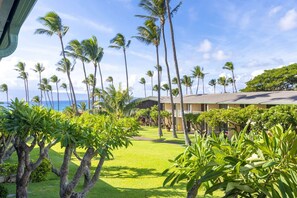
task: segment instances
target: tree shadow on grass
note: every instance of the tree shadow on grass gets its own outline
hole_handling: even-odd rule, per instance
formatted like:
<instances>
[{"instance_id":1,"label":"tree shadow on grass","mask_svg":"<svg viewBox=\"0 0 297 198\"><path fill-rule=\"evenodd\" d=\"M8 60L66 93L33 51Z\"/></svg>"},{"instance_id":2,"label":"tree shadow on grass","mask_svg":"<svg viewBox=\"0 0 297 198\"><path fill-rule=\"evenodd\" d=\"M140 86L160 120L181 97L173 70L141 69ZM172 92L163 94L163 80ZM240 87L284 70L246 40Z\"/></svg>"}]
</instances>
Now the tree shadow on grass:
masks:
<instances>
[{"instance_id":1,"label":"tree shadow on grass","mask_svg":"<svg viewBox=\"0 0 297 198\"><path fill-rule=\"evenodd\" d=\"M184 140L180 139L169 139L169 140L165 138L159 138L161 139L156 139L152 140L152 142L157 143L164 143L173 144L177 144L183 146L184 144Z\"/></svg>"},{"instance_id":2,"label":"tree shadow on grass","mask_svg":"<svg viewBox=\"0 0 297 198\"><path fill-rule=\"evenodd\" d=\"M138 168L123 166L105 166L107 167L103 167L101 175L103 176L101 177L118 178L136 178L140 177L145 176L146 178L151 177L161 176L161 173L156 172L156 169L148 168Z\"/></svg>"}]
</instances>

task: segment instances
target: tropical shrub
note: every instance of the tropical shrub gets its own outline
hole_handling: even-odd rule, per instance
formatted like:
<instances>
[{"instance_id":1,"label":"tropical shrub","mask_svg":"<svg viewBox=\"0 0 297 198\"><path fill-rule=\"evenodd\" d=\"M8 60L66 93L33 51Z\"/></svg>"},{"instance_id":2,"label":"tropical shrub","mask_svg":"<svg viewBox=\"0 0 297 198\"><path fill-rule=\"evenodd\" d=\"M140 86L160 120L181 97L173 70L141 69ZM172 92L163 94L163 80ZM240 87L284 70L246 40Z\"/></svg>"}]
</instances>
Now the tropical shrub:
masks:
<instances>
[{"instance_id":1,"label":"tropical shrub","mask_svg":"<svg viewBox=\"0 0 297 198\"><path fill-rule=\"evenodd\" d=\"M285 131L281 125L277 125L269 131L260 132L258 136L250 134L246 134L246 129L237 135L234 135L231 140L224 138L223 134L216 136L215 135L204 138L197 136L197 142L190 147L186 148L185 152L177 156L172 167L164 171L164 173L170 173L164 181L164 185L168 184L173 185L182 180L187 180L187 197L195 197L201 185L204 184L206 189L205 194L211 194L217 190L221 190L225 193L225 197L287 197L297 197L297 133L290 128Z\"/></svg>"},{"instance_id":2,"label":"tropical shrub","mask_svg":"<svg viewBox=\"0 0 297 198\"><path fill-rule=\"evenodd\" d=\"M3 163L4 164L0 164L0 175L2 176L6 176L15 175L17 171L17 164Z\"/></svg>"},{"instance_id":3,"label":"tropical shrub","mask_svg":"<svg viewBox=\"0 0 297 198\"><path fill-rule=\"evenodd\" d=\"M1 185L0 186L0 198L6 198L8 195L8 189L5 187Z\"/></svg>"},{"instance_id":4,"label":"tropical shrub","mask_svg":"<svg viewBox=\"0 0 297 198\"><path fill-rule=\"evenodd\" d=\"M47 177L51 171L52 167L51 162L48 160L50 159L44 158L41 163L31 174L30 178L31 182L39 182L44 181L48 178Z\"/></svg>"}]
</instances>

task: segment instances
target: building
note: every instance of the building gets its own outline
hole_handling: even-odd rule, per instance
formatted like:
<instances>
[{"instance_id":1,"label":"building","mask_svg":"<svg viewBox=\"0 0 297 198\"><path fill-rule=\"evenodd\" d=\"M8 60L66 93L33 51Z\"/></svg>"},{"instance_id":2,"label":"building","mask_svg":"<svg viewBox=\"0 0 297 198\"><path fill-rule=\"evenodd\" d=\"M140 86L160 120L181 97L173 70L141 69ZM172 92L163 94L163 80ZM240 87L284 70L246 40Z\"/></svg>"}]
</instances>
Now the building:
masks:
<instances>
[{"instance_id":1,"label":"building","mask_svg":"<svg viewBox=\"0 0 297 198\"><path fill-rule=\"evenodd\" d=\"M0 60L4 57L11 55L15 50L17 47L18 39L18 35L21 27L34 5L37 0L0 0Z\"/></svg>"},{"instance_id":2,"label":"building","mask_svg":"<svg viewBox=\"0 0 297 198\"><path fill-rule=\"evenodd\" d=\"M244 107L250 105L255 105L261 108L268 108L275 105L286 104L297 104L297 91L272 91L270 92L250 92L230 93L218 94L196 95L190 95L184 96L184 110L185 114L190 113L196 114L213 109L218 109L234 107ZM182 126L180 106L180 99L177 97L174 98L175 112L176 122L178 130L182 130ZM171 105L169 97L162 97L161 103L163 104L164 110L171 112Z\"/></svg>"}]
</instances>

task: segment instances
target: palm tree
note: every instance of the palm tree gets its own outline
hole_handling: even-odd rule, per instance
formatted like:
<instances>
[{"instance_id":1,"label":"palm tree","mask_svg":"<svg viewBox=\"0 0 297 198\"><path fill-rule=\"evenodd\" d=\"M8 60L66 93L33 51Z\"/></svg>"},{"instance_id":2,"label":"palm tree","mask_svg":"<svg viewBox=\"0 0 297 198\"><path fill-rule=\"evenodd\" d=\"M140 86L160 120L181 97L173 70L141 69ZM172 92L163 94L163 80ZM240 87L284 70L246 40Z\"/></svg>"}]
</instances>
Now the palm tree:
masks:
<instances>
[{"instance_id":1,"label":"palm tree","mask_svg":"<svg viewBox=\"0 0 297 198\"><path fill-rule=\"evenodd\" d=\"M163 136L161 125L161 117L160 110L161 112L160 93L160 72L159 65L160 67L159 60L159 54L160 34L160 29L155 23L153 20L146 20L144 24L144 26L140 26L137 28L138 32L138 36L133 37L144 43L147 45L151 45L150 44L154 45L156 50L156 54L157 64L156 63L158 74L158 127L159 137Z\"/></svg>"},{"instance_id":2,"label":"palm tree","mask_svg":"<svg viewBox=\"0 0 297 198\"><path fill-rule=\"evenodd\" d=\"M228 81L226 77L224 76L220 76L222 77L219 77L217 81L218 83L219 84L223 86L224 88L224 93L226 93L226 86L228 86Z\"/></svg>"},{"instance_id":3,"label":"palm tree","mask_svg":"<svg viewBox=\"0 0 297 198\"><path fill-rule=\"evenodd\" d=\"M146 98L146 82L145 78L142 77L139 82L139 83L144 85L144 94Z\"/></svg>"},{"instance_id":4,"label":"palm tree","mask_svg":"<svg viewBox=\"0 0 297 198\"><path fill-rule=\"evenodd\" d=\"M101 99L98 103L101 107L102 111L108 114L116 115L117 117L128 116L130 115L136 104L137 104L135 100L131 102L131 96L129 95L129 91L125 89L123 91L120 84L118 89L117 89L112 85L110 85L110 86L105 89L107 90L102 90L101 97L100 95Z\"/></svg>"},{"instance_id":5,"label":"palm tree","mask_svg":"<svg viewBox=\"0 0 297 198\"><path fill-rule=\"evenodd\" d=\"M237 92L236 83L236 81L234 73L234 64L231 62L226 62L224 66L223 65L223 69L226 69L231 71L232 73L232 82L233 94L235 90L236 93Z\"/></svg>"},{"instance_id":6,"label":"palm tree","mask_svg":"<svg viewBox=\"0 0 297 198\"><path fill-rule=\"evenodd\" d=\"M64 26L60 17L54 12L49 12L43 17L39 17L38 19L41 24L47 28L48 29L44 29L42 28L36 29L35 34L45 34L49 36L51 36L55 34L57 35L60 41L62 52L63 57L64 61L62 61L66 64L68 64L68 62L66 59L65 51L64 49L63 38L67 32L69 28L68 26ZM70 73L67 72L67 76L69 81L69 84L73 99L74 109L76 113L77 115L78 113L76 99L76 98L73 85L70 77Z\"/></svg>"},{"instance_id":7,"label":"palm tree","mask_svg":"<svg viewBox=\"0 0 297 198\"><path fill-rule=\"evenodd\" d=\"M214 87L214 95L216 92L216 83L217 83L216 79L211 79L208 84L209 84L209 85Z\"/></svg>"},{"instance_id":8,"label":"palm tree","mask_svg":"<svg viewBox=\"0 0 297 198\"><path fill-rule=\"evenodd\" d=\"M167 16L166 5L164 0L141 0L139 6L143 8L149 15L150 16L139 15L135 15L142 18L147 18L151 19L156 20L158 19L160 23L160 27L163 40L164 53L164 57L166 66L168 81L170 95L171 107L172 114L173 132L173 138L177 138L176 130L175 125L176 125L174 117L174 108L172 92L171 81L170 70L168 60L167 46L166 42L165 31L165 24ZM172 11L174 12L178 9L179 5Z\"/></svg>"},{"instance_id":9,"label":"palm tree","mask_svg":"<svg viewBox=\"0 0 297 198\"><path fill-rule=\"evenodd\" d=\"M193 78L197 78L197 82L196 95L198 94L199 86L199 81L201 77L202 73L201 67L197 65L197 67L196 65L192 71L192 76Z\"/></svg>"},{"instance_id":10,"label":"palm tree","mask_svg":"<svg viewBox=\"0 0 297 198\"><path fill-rule=\"evenodd\" d=\"M38 63L34 66L36 67L32 70L37 73L38 73L39 77L39 85L40 86L41 82L41 74L45 69L45 68L42 64ZM39 88L40 90L40 101L39 99L40 103L41 105L42 103L43 96L42 93L43 92L40 88L40 87Z\"/></svg>"},{"instance_id":11,"label":"palm tree","mask_svg":"<svg viewBox=\"0 0 297 198\"><path fill-rule=\"evenodd\" d=\"M190 94L192 94L192 89L191 88L193 84L193 81L190 76L184 75L182 81L181 79L181 83L185 85L186 89L186 96L188 93L188 87L190 90Z\"/></svg>"},{"instance_id":12,"label":"palm tree","mask_svg":"<svg viewBox=\"0 0 297 198\"><path fill-rule=\"evenodd\" d=\"M58 66L56 70L62 72L62 73L66 73L69 83L70 91L71 105L73 106L74 103L76 113L78 113L76 103L77 105L74 89L71 89L72 86L73 88L72 80L70 75L74 68L75 64L71 65L73 64L66 58L67 59L62 59L57 63L57 67Z\"/></svg>"},{"instance_id":13,"label":"palm tree","mask_svg":"<svg viewBox=\"0 0 297 198\"><path fill-rule=\"evenodd\" d=\"M87 78L86 70L85 65L85 63L91 62L86 57L86 53L83 47L82 43L75 39L76 40L71 40L66 47L66 50L68 51L65 51L66 55L75 59L79 59L81 62L83 67L84 77L85 81ZM90 93L89 86L86 82L86 86L88 101L88 109L90 109Z\"/></svg>"},{"instance_id":14,"label":"palm tree","mask_svg":"<svg viewBox=\"0 0 297 198\"><path fill-rule=\"evenodd\" d=\"M103 57L104 51L103 53L103 48L99 47L97 40L98 39L94 36L93 36L89 39L84 40L83 39L82 44L86 53L86 55L91 62L92 60L94 67L94 78L92 96L92 109L94 109L95 96L94 96L96 85L97 80L96 74L97 76L97 68L99 69L99 73L101 81L101 89L104 90L103 85L103 81L102 74L101 70L100 63Z\"/></svg>"},{"instance_id":15,"label":"palm tree","mask_svg":"<svg viewBox=\"0 0 297 198\"><path fill-rule=\"evenodd\" d=\"M127 64L126 49L129 48L130 43L131 45L131 40L126 41L125 37L120 33L119 33L109 42L113 45L108 46L111 48L120 49L124 50L123 51L125 64L126 78L127 90L129 90L129 86L128 69Z\"/></svg>"},{"instance_id":16,"label":"palm tree","mask_svg":"<svg viewBox=\"0 0 297 198\"><path fill-rule=\"evenodd\" d=\"M51 96L52 108L53 110L55 108L54 104L53 95L52 86L49 84L47 84L46 87L47 92L50 92ZM49 95L48 96L49 98Z\"/></svg>"},{"instance_id":17,"label":"palm tree","mask_svg":"<svg viewBox=\"0 0 297 198\"><path fill-rule=\"evenodd\" d=\"M59 87L58 82L59 84L60 80L56 75L52 75L54 76L51 76L50 81L51 79L51 82L55 83L56 87L57 95L58 107L58 111L60 111L60 107L59 102L60 104L59 91Z\"/></svg>"},{"instance_id":18,"label":"palm tree","mask_svg":"<svg viewBox=\"0 0 297 198\"><path fill-rule=\"evenodd\" d=\"M106 82L110 82L113 86L114 85L113 82L113 77L112 76L108 76L108 79L107 77Z\"/></svg>"},{"instance_id":19,"label":"palm tree","mask_svg":"<svg viewBox=\"0 0 297 198\"><path fill-rule=\"evenodd\" d=\"M178 81L178 85L180 100L181 114L183 129L184 129L185 143L187 145L191 145L191 141L190 140L188 134L184 112L183 97L181 84L179 70L178 62L177 57L175 42L174 32L172 20L171 11L169 3L170 0L165 0L168 18L170 29L171 38L173 54L175 67L177 80ZM177 7L179 7L178 5Z\"/></svg>"},{"instance_id":20,"label":"palm tree","mask_svg":"<svg viewBox=\"0 0 297 198\"><path fill-rule=\"evenodd\" d=\"M173 96L177 97L179 94L179 89L177 88L173 89L172 92Z\"/></svg>"},{"instance_id":21,"label":"palm tree","mask_svg":"<svg viewBox=\"0 0 297 198\"><path fill-rule=\"evenodd\" d=\"M39 84L39 88L43 93L45 101L45 105L48 106L50 106L48 104L46 92L46 87L42 82Z\"/></svg>"},{"instance_id":22,"label":"palm tree","mask_svg":"<svg viewBox=\"0 0 297 198\"><path fill-rule=\"evenodd\" d=\"M40 104L41 103L40 98L39 96L34 96L31 101L35 103L39 103Z\"/></svg>"},{"instance_id":23,"label":"palm tree","mask_svg":"<svg viewBox=\"0 0 297 198\"><path fill-rule=\"evenodd\" d=\"M202 83L203 91L202 93L205 94L205 90L204 87L205 89L204 83L205 75L209 74L208 73L204 73L203 71L203 67L202 69L201 76Z\"/></svg>"},{"instance_id":24,"label":"palm tree","mask_svg":"<svg viewBox=\"0 0 297 198\"><path fill-rule=\"evenodd\" d=\"M153 79L154 71L150 70L148 71L147 71L146 75L151 78L151 82L152 92L152 97L153 95Z\"/></svg>"},{"instance_id":25,"label":"palm tree","mask_svg":"<svg viewBox=\"0 0 297 198\"><path fill-rule=\"evenodd\" d=\"M9 102L8 95L8 88L7 84L1 84L0 86L0 90L1 92L5 92L6 94L6 96L7 106Z\"/></svg>"},{"instance_id":26,"label":"palm tree","mask_svg":"<svg viewBox=\"0 0 297 198\"><path fill-rule=\"evenodd\" d=\"M41 87L44 91L45 95L45 100L47 96L47 98L52 109L53 107L54 109L54 105L53 102L50 97L49 94L49 92L51 88L51 86L49 86L49 82L47 78L42 78L41 81L42 82Z\"/></svg>"},{"instance_id":27,"label":"palm tree","mask_svg":"<svg viewBox=\"0 0 297 198\"><path fill-rule=\"evenodd\" d=\"M60 87L64 89L65 89L69 102L70 104L71 102L70 97L68 91L68 87L66 83L62 83Z\"/></svg>"},{"instance_id":28,"label":"palm tree","mask_svg":"<svg viewBox=\"0 0 297 198\"><path fill-rule=\"evenodd\" d=\"M19 74L18 78L23 79L24 83L25 91L26 102L29 102L29 94L28 79L28 74L25 70L26 64L23 62L18 62L16 66L16 69L15 70L19 72Z\"/></svg>"},{"instance_id":29,"label":"palm tree","mask_svg":"<svg viewBox=\"0 0 297 198\"><path fill-rule=\"evenodd\" d=\"M158 91L159 87L158 86L156 83L153 87L153 91L159 92Z\"/></svg>"},{"instance_id":30,"label":"palm tree","mask_svg":"<svg viewBox=\"0 0 297 198\"><path fill-rule=\"evenodd\" d=\"M170 88L168 84L163 84L162 86L162 90L166 91L166 95L168 96L168 91L169 93Z\"/></svg>"},{"instance_id":31,"label":"palm tree","mask_svg":"<svg viewBox=\"0 0 297 198\"><path fill-rule=\"evenodd\" d=\"M172 80L172 84L178 84L178 82L177 77L173 77Z\"/></svg>"}]
</instances>

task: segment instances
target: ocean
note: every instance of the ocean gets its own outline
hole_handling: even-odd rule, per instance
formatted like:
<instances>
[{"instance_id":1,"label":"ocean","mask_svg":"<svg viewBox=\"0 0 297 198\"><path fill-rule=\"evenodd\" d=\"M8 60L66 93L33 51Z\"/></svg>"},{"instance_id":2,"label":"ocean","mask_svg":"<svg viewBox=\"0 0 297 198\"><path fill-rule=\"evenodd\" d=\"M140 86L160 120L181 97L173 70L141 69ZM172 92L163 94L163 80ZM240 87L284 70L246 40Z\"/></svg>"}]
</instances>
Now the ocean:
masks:
<instances>
[{"instance_id":1,"label":"ocean","mask_svg":"<svg viewBox=\"0 0 297 198\"><path fill-rule=\"evenodd\" d=\"M63 111L67 106L70 106L70 104L68 100L64 100L59 102L59 111ZM53 101L54 110L58 111L58 101ZM44 100L42 105L45 107L50 108L52 107L50 105L48 101L47 104ZM81 102L86 102L84 103L88 104L88 101L86 100L78 100L77 103L78 106ZM0 106L8 107L7 102L2 102L1 101ZM31 105L36 105L36 103L30 102Z\"/></svg>"}]
</instances>

